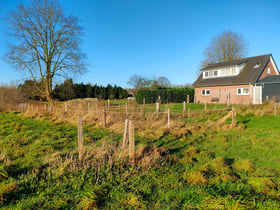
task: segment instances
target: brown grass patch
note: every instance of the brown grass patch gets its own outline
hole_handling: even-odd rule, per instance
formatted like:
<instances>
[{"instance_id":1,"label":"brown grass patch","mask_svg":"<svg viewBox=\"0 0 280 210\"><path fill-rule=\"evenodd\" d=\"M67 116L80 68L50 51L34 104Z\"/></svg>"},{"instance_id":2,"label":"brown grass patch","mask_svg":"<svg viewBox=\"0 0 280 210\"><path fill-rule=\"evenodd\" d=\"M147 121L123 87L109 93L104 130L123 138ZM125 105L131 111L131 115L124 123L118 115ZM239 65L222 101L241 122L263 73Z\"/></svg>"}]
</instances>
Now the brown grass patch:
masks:
<instances>
[{"instance_id":1,"label":"brown grass patch","mask_svg":"<svg viewBox=\"0 0 280 210\"><path fill-rule=\"evenodd\" d=\"M169 153L168 149L161 147L160 148L149 146L145 145L147 146L141 146L137 148L136 153L136 160L137 164L142 166L145 167L151 167L155 165L160 164L166 160L167 155L169 155Z\"/></svg>"},{"instance_id":2,"label":"brown grass patch","mask_svg":"<svg viewBox=\"0 0 280 210\"><path fill-rule=\"evenodd\" d=\"M186 181L190 184L197 185L206 185L210 182L209 181L201 171L193 171L189 173L185 173L185 177Z\"/></svg>"},{"instance_id":3,"label":"brown grass patch","mask_svg":"<svg viewBox=\"0 0 280 210\"><path fill-rule=\"evenodd\" d=\"M248 160L240 159L236 161L235 161L233 165L233 168L237 171L239 171L247 173L253 172L255 170L255 166L253 162L254 161Z\"/></svg>"},{"instance_id":4,"label":"brown grass patch","mask_svg":"<svg viewBox=\"0 0 280 210\"><path fill-rule=\"evenodd\" d=\"M270 194L271 192L272 191L276 189L277 185L274 180L270 177L251 177L248 183L257 191L255 192L266 194Z\"/></svg>"}]
</instances>

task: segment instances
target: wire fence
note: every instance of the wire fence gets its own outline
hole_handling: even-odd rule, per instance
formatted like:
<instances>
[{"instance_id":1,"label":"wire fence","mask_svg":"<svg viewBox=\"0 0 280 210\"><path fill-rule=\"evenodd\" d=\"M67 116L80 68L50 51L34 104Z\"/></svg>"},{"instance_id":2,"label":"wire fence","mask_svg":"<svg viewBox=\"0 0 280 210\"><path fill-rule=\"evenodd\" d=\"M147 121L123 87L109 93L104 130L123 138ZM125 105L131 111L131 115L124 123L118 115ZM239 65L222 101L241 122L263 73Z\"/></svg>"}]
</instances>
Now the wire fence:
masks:
<instances>
[{"instance_id":1,"label":"wire fence","mask_svg":"<svg viewBox=\"0 0 280 210\"><path fill-rule=\"evenodd\" d=\"M165 125L154 125L157 126L164 126L170 128L171 125L176 126L176 123L187 123L211 120L218 121L232 109L225 105L189 104L184 103L180 104L162 104L158 103L154 104L146 104L140 105L133 101L130 101L124 104L113 104L109 102L69 101L62 103L49 103L29 101L28 103L19 104L17 112L29 113L53 116L59 116L66 118L80 115L90 117L94 120L99 122L99 124L105 127L109 127L116 122L123 122L127 119L140 123L144 123L148 121L160 122Z\"/></svg>"}]
</instances>

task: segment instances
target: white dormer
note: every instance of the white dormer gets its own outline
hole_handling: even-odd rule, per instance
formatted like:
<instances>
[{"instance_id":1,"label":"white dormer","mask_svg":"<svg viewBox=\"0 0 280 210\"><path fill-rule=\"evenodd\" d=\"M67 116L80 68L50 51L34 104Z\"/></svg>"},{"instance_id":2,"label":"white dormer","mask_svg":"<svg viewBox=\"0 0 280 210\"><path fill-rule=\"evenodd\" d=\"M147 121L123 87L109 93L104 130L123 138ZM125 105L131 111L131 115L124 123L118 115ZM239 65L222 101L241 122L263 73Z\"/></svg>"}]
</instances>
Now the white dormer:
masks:
<instances>
[{"instance_id":1,"label":"white dormer","mask_svg":"<svg viewBox=\"0 0 280 210\"><path fill-rule=\"evenodd\" d=\"M213 69L203 71L203 79L207 79L221 77L235 76L239 75L239 74L244 66L245 66L245 63L242 64L233 66L231 66L225 67Z\"/></svg>"}]
</instances>

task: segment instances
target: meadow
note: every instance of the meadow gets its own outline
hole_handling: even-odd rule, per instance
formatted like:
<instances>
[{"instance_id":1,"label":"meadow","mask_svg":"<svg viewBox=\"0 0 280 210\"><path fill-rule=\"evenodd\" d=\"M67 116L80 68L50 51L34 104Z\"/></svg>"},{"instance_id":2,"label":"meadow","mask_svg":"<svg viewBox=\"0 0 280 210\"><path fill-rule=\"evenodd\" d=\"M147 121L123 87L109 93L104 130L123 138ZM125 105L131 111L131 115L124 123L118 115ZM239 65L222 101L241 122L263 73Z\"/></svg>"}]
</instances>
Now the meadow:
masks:
<instances>
[{"instance_id":1,"label":"meadow","mask_svg":"<svg viewBox=\"0 0 280 210\"><path fill-rule=\"evenodd\" d=\"M156 115L152 117L146 116L141 124L143 116L136 118L140 121L136 126L136 151L135 164L129 164L128 151L122 147L123 120L114 122L109 118L106 128L85 114L84 119L84 161L78 161L76 114L71 121L68 114L55 113L43 115L36 112L32 113L4 112L0 113L0 206L4 209L32 209L36 208L49 209L127 209L172 209L176 208L189 209L276 209L280 208L280 122L280 115L274 116L274 104L268 102L263 105L237 106L236 127L231 127L231 118L221 125L217 126L217 120L228 112L227 111L211 112L203 111L204 105L189 104L188 107L194 112L190 117L173 115L171 128L166 129L166 118L162 119ZM174 112L181 112L182 104L167 105ZM211 105L213 109L223 109L224 106Z\"/></svg>"}]
</instances>

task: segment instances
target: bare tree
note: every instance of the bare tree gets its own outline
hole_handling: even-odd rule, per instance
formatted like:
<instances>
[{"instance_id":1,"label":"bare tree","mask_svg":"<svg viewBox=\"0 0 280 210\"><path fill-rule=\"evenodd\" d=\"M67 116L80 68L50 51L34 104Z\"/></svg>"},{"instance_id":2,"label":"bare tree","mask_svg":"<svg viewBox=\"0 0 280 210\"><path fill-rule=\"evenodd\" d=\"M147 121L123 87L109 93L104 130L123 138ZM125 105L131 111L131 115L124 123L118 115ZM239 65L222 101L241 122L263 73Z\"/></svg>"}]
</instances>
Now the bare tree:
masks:
<instances>
[{"instance_id":1,"label":"bare tree","mask_svg":"<svg viewBox=\"0 0 280 210\"><path fill-rule=\"evenodd\" d=\"M140 89L153 89L166 88L171 86L171 83L168 78L162 76L153 78L154 79L149 79L145 77L137 75L134 75L130 77L127 83L135 89L137 90Z\"/></svg>"},{"instance_id":2,"label":"bare tree","mask_svg":"<svg viewBox=\"0 0 280 210\"><path fill-rule=\"evenodd\" d=\"M7 61L15 66L18 70L28 71L33 80L44 84L44 89L40 88L41 94L51 101L51 99L53 88L53 82L55 78L63 77L67 77L74 73L83 73L86 69L85 59L86 57L80 50L81 37L83 29L79 25L77 17L70 15L65 15L61 6L54 0L33 0L30 5L24 5L20 3L15 10L8 13L6 20L8 24L8 35L10 35L11 40L8 46L8 51L6 55Z\"/></svg>"},{"instance_id":3,"label":"bare tree","mask_svg":"<svg viewBox=\"0 0 280 210\"><path fill-rule=\"evenodd\" d=\"M167 88L171 86L171 83L169 79L163 76L161 76L157 78L158 83L159 87L163 88Z\"/></svg>"},{"instance_id":4,"label":"bare tree","mask_svg":"<svg viewBox=\"0 0 280 210\"><path fill-rule=\"evenodd\" d=\"M22 95L18 90L15 84L10 84L12 85L1 85L0 88L0 112L5 111L17 111L19 103L21 103L25 101L24 97Z\"/></svg>"},{"instance_id":5,"label":"bare tree","mask_svg":"<svg viewBox=\"0 0 280 210\"><path fill-rule=\"evenodd\" d=\"M203 54L204 54L204 58L201 64L202 67L206 67L209 64L222 62L227 61L229 61L241 58L247 55L248 44L245 40L241 34L235 33L229 30L230 31L225 31L221 34L213 38L209 47L206 48Z\"/></svg>"},{"instance_id":6,"label":"bare tree","mask_svg":"<svg viewBox=\"0 0 280 210\"><path fill-rule=\"evenodd\" d=\"M148 88L152 85L151 84L152 81L142 76L136 75L134 75L130 77L127 83L127 84L131 86L135 89L137 90L139 89L143 89Z\"/></svg>"}]
</instances>

